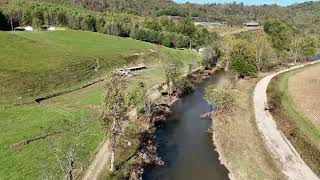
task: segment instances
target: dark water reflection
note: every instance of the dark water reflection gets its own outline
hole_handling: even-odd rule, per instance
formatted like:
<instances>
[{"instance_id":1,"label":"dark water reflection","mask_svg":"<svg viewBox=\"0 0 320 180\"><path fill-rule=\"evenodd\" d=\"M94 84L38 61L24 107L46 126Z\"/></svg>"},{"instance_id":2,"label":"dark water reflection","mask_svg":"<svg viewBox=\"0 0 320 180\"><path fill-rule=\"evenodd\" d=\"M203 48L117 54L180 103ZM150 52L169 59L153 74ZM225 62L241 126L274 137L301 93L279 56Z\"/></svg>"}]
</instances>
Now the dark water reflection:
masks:
<instances>
[{"instance_id":1,"label":"dark water reflection","mask_svg":"<svg viewBox=\"0 0 320 180\"><path fill-rule=\"evenodd\" d=\"M320 54L316 54L313 58L312 56L312 60L320 60Z\"/></svg>"},{"instance_id":2,"label":"dark water reflection","mask_svg":"<svg viewBox=\"0 0 320 180\"><path fill-rule=\"evenodd\" d=\"M157 129L156 136L158 147L158 153L161 158L165 162L165 166L148 167L145 171L143 178L145 180L221 180L228 179L226 168L220 164L218 157L218 153L214 150L215 148L212 143L212 134L206 132L212 123L208 120L204 120L199 117L203 114L212 111L212 107L204 100L204 94L203 87L209 84L217 84L225 81L225 72L217 72L213 78L200 87L196 89L194 93L185 97L175 104L172 115L164 127Z\"/></svg>"}]
</instances>

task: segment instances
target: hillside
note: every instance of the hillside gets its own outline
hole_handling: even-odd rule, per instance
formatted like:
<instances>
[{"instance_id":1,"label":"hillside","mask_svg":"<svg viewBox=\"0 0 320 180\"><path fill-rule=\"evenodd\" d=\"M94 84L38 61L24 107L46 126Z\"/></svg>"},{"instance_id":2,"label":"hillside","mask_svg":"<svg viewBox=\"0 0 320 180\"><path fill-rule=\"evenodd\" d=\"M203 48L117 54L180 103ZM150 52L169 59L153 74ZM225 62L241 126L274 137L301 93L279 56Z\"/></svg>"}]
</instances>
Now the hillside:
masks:
<instances>
[{"instance_id":1,"label":"hillside","mask_svg":"<svg viewBox=\"0 0 320 180\"><path fill-rule=\"evenodd\" d=\"M144 16L159 16L163 15L170 16L175 16L190 17L201 20L224 21L230 25L240 25L247 21L256 20L263 23L266 19L273 18L278 18L288 23L300 27L301 24L311 32L316 32L316 30L313 31L312 28L320 29L318 21L320 16L319 11L320 2L307 2L299 4L295 4L287 7L283 7L275 5L247 6L241 3L237 4L238 3L221 4L217 3L207 4L198 4L192 3L178 4L170 0L136 0L132 1L120 0L111 0L107 1L93 0L70 0L62 2L75 6L97 11L112 12L122 13L124 12ZM61 3L61 0L45 0L54 3Z\"/></svg>"},{"instance_id":2,"label":"hillside","mask_svg":"<svg viewBox=\"0 0 320 180\"><path fill-rule=\"evenodd\" d=\"M14 33L0 32L0 41L3 42L0 52L2 55L0 58L1 67L0 71L1 75L0 85L5 96L1 96L1 102L12 101L10 102L21 101L26 101L38 96L51 92L57 91L68 87L69 88L92 80L98 77L102 77L109 71L121 66L134 63L137 59L137 55L133 55L146 49L151 49L155 47L154 45L134 40L104 35L96 33L76 31L57 31L55 32Z\"/></svg>"},{"instance_id":3,"label":"hillside","mask_svg":"<svg viewBox=\"0 0 320 180\"><path fill-rule=\"evenodd\" d=\"M65 158L62 152L67 152L74 144L77 154L77 166L82 166L83 170L79 170L77 174L81 175L90 163L105 136L99 117L101 103L104 92L104 82L100 82L88 87L78 90L50 99L38 104L33 101L35 97L80 86L97 78L103 78L109 72L121 67L143 63L151 68L127 80L129 85L137 81L144 81L149 88L164 81L165 77L162 61L179 61L186 69L188 64L193 64L195 68L200 58L196 53L190 50L177 50L130 39L90 32L76 31L57 31L55 32L0 32L0 41L5 43L1 44L0 71L1 96L0 123L0 134L1 138L0 147L0 179L49 179L55 179L60 178L62 173L59 162L55 155ZM30 101L34 103L10 107L14 103L21 103Z\"/></svg>"}]
</instances>

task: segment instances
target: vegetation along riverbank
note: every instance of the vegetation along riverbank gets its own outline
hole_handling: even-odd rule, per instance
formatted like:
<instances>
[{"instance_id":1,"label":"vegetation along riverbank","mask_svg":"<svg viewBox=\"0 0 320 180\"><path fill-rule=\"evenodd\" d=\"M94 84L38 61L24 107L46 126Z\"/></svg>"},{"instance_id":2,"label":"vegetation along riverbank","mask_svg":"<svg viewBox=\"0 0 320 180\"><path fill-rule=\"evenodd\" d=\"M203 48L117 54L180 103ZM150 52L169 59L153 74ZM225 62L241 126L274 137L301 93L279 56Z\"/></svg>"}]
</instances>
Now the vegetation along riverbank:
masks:
<instances>
[{"instance_id":1,"label":"vegetation along riverbank","mask_svg":"<svg viewBox=\"0 0 320 180\"><path fill-rule=\"evenodd\" d=\"M312 43L308 46L309 50L299 48L291 46L296 43L290 28L279 21L270 21L264 25L264 32L250 32L244 33L234 36L224 37L216 50L221 55L216 58L216 66L221 68L228 69L233 83L227 84L220 86L214 86L207 88L207 100L217 109L213 116L213 139L221 158L222 163L230 170L230 179L281 179L285 178L277 160L273 158L273 155L264 143L256 124L252 98L255 85L260 77L263 77L266 73L282 67L286 67L288 63L305 61L308 57L316 52L317 45ZM273 39L279 32L288 33L287 41L280 41ZM289 52L284 46L294 48ZM300 55L294 56L290 55L293 51ZM249 43L248 39L253 39Z\"/></svg>"},{"instance_id":2,"label":"vegetation along riverbank","mask_svg":"<svg viewBox=\"0 0 320 180\"><path fill-rule=\"evenodd\" d=\"M319 35L320 2L308 2L284 7L276 5L248 6L241 3L213 4L179 3L168 0L0 0L0 175L0 179L64 179L71 180L83 178L94 159L101 157L101 162L91 179L139 179L146 164L163 164L162 160L158 157L154 135L155 130L170 114L170 106L181 97L192 92L194 86L217 70L226 71L232 82L231 85L211 86L206 90L208 100L215 108L215 115L213 119L213 138L222 161L230 172L230 177L234 179L285 179L276 160L267 149L254 121L251 93L256 81L266 73L281 67L311 60L313 55L319 48ZM311 122L318 123L317 113L305 111L311 107L299 99L304 98L300 94L311 89L295 89L299 80L295 81L285 74L278 80L280 85L274 85L274 90L284 91L279 109L288 120L282 129L301 150L301 155L318 174L318 132ZM100 149L109 156L96 156ZM310 84L319 82L313 77ZM298 79L307 77L297 75ZM317 73L311 70L309 75Z\"/></svg>"}]
</instances>

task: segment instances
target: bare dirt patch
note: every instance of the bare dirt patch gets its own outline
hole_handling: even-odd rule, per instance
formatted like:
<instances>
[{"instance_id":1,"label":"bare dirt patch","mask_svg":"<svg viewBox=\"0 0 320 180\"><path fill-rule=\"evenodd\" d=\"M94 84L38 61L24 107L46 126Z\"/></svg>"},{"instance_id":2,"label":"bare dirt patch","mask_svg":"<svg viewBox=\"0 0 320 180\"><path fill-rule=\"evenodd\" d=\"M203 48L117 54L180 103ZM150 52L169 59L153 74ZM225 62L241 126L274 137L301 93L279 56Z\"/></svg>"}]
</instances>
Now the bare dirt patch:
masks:
<instances>
[{"instance_id":1,"label":"bare dirt patch","mask_svg":"<svg viewBox=\"0 0 320 180\"><path fill-rule=\"evenodd\" d=\"M289 94L292 98L297 108L307 117L314 123L314 125L320 128L320 64L313 66L306 69L290 77L288 81L288 88Z\"/></svg>"}]
</instances>

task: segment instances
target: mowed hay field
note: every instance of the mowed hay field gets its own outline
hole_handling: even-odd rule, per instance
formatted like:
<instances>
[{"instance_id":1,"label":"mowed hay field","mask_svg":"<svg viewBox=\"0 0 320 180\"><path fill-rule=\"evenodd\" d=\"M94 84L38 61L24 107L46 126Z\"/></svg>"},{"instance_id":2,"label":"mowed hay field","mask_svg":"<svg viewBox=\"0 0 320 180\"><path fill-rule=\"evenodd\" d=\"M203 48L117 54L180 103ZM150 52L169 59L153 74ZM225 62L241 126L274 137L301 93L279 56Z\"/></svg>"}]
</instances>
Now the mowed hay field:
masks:
<instances>
[{"instance_id":1,"label":"mowed hay field","mask_svg":"<svg viewBox=\"0 0 320 180\"><path fill-rule=\"evenodd\" d=\"M146 49L155 48L152 44L134 40L90 32L72 31L58 31L54 32L18 32L14 33L8 32L0 32L0 78L1 95L0 103L14 102L18 103L32 100L32 98L52 92L71 87L94 79L117 67L132 63L137 59L134 53L138 53Z\"/></svg>"},{"instance_id":2,"label":"mowed hay field","mask_svg":"<svg viewBox=\"0 0 320 180\"><path fill-rule=\"evenodd\" d=\"M319 101L319 93L315 91L319 89L318 77L320 66L317 64L303 68L295 70L279 75L272 80L268 88L268 102L272 108L271 112L277 124L277 126L291 142L303 159L318 176L320 175L320 129L317 125L316 118L318 118L319 109L319 105L317 105L317 101Z\"/></svg>"},{"instance_id":3,"label":"mowed hay field","mask_svg":"<svg viewBox=\"0 0 320 180\"><path fill-rule=\"evenodd\" d=\"M320 130L320 64L317 64L302 71L290 77L288 83L288 87L289 93L298 109L313 122L315 126L317 126Z\"/></svg>"},{"instance_id":4,"label":"mowed hay field","mask_svg":"<svg viewBox=\"0 0 320 180\"><path fill-rule=\"evenodd\" d=\"M190 50L180 50L172 49L126 38L110 36L97 33L77 31L57 31L55 32L0 32L0 85L1 89L0 116L0 179L61 179L62 173L60 166L54 152L56 148L66 153L72 145L76 145L77 163L82 166L83 170L78 172L76 176L81 176L90 163L106 136L99 119L100 107L104 91L104 82L100 82L91 86L49 99L38 104L34 102L26 105L10 106L14 104L32 101L37 97L76 87L80 87L83 83L90 82L97 78L102 78L109 72L126 65L137 65L141 63L154 67L138 74L134 77L129 79L129 85L139 80L146 82L149 88L165 79L163 68L160 61L164 56L166 61L180 61L186 69L188 64L197 65L200 59L198 54ZM61 132L42 139L38 139L27 144L16 145L17 143L50 134L56 132ZM81 136L76 135L81 131ZM95 63L98 58L99 64Z\"/></svg>"}]
</instances>

